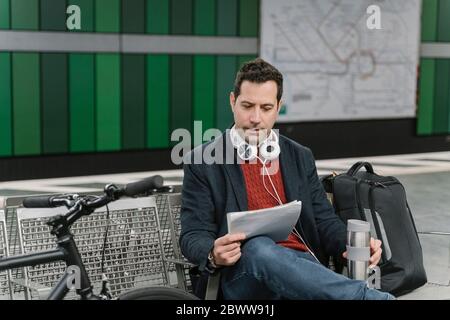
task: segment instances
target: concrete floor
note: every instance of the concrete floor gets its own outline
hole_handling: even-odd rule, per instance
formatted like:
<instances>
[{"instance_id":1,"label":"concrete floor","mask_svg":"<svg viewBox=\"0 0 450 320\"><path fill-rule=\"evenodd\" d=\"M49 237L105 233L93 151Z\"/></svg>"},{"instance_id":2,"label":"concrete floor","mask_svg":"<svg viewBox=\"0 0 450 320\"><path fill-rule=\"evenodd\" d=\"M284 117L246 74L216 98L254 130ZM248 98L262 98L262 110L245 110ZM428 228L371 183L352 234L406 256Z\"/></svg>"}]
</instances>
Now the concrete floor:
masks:
<instances>
[{"instance_id":1,"label":"concrete floor","mask_svg":"<svg viewBox=\"0 0 450 320\"><path fill-rule=\"evenodd\" d=\"M399 180L404 184L407 192L409 202L416 224L422 246L424 258L424 263L428 279L428 284L399 299L450 299L450 171L444 172L399 176Z\"/></svg>"}]
</instances>

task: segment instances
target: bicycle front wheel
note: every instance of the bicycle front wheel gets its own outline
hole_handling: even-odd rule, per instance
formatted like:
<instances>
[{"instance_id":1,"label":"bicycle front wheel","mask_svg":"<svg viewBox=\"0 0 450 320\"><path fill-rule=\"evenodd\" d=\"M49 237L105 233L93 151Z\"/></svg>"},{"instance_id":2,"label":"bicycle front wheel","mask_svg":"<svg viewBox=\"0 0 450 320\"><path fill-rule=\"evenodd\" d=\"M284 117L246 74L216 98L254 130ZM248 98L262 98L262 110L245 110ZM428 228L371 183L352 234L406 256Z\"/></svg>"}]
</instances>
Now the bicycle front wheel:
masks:
<instances>
[{"instance_id":1,"label":"bicycle front wheel","mask_svg":"<svg viewBox=\"0 0 450 320\"><path fill-rule=\"evenodd\" d=\"M130 291L126 292L118 297L118 300L199 300L197 297L187 292L177 288L165 287L143 287L145 288L134 289Z\"/></svg>"}]
</instances>

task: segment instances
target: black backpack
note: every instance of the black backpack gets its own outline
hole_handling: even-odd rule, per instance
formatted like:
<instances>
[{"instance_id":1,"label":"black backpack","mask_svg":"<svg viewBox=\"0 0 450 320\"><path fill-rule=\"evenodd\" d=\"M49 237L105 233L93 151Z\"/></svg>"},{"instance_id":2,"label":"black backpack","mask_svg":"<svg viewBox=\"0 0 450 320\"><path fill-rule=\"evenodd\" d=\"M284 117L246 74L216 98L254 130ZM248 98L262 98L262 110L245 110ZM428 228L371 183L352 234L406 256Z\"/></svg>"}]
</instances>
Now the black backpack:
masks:
<instances>
[{"instance_id":1,"label":"black backpack","mask_svg":"<svg viewBox=\"0 0 450 320\"><path fill-rule=\"evenodd\" d=\"M412 215L407 201L404 187L395 177L389 176L385 177L375 174L371 164L367 162L357 162L346 173L326 176L321 179L326 191L330 196L337 215L345 222L349 219L357 219L371 222L371 236L382 241L382 257L379 265L381 273L381 290L392 293L397 296L405 294L425 284L427 279L423 264L422 250ZM366 171L358 171L365 166Z\"/></svg>"}]
</instances>

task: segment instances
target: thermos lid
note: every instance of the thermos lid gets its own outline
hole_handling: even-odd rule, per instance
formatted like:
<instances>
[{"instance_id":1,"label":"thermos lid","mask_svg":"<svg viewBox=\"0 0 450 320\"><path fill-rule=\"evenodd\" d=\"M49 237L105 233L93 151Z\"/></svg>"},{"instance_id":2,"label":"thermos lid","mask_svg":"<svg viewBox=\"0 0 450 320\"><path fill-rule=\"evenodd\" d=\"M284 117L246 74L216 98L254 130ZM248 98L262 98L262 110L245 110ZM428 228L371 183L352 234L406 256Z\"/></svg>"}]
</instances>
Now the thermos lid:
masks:
<instances>
[{"instance_id":1,"label":"thermos lid","mask_svg":"<svg viewBox=\"0 0 450 320\"><path fill-rule=\"evenodd\" d=\"M354 232L369 232L370 230L370 223L365 221L353 219L349 219L347 222L347 231Z\"/></svg>"}]
</instances>

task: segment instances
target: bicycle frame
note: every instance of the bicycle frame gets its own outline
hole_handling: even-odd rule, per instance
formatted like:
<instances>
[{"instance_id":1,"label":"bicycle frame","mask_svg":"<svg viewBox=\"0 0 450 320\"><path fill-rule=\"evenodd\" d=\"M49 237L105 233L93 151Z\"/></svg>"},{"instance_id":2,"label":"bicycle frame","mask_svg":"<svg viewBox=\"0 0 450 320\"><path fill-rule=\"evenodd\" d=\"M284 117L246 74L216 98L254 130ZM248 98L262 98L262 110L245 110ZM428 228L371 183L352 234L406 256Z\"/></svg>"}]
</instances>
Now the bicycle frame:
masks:
<instances>
[{"instance_id":1,"label":"bicycle frame","mask_svg":"<svg viewBox=\"0 0 450 320\"><path fill-rule=\"evenodd\" d=\"M36 253L21 255L0 259L0 271L22 267L34 266L38 264L42 264L60 261L64 261L67 266L77 266L80 271L80 289L76 290L78 295L80 295L82 300L96 300L101 299L93 294L91 283L74 240L73 236L67 228L57 234L57 247L56 249L44 251ZM47 299L50 300L59 300L64 298L70 289L68 281L71 273L66 272L51 291Z\"/></svg>"},{"instance_id":2,"label":"bicycle frame","mask_svg":"<svg viewBox=\"0 0 450 320\"><path fill-rule=\"evenodd\" d=\"M75 243L74 238L70 231L70 225L84 214L83 210L78 212L75 207L68 215L64 216L59 215L52 218L46 223L52 227L52 232L57 238L56 242L57 246L56 249L39 252L30 254L26 254L0 259L0 271L16 268L25 267L60 261L64 261L67 266L78 266L80 274L80 288L76 290L77 294L84 300L98 300L101 298L94 295L89 277L82 261L81 256ZM68 282L71 273L65 272L62 277L52 289L47 299L50 300L60 300L64 298L69 291L71 283ZM67 219L66 219L70 214L74 214Z\"/></svg>"}]
</instances>

